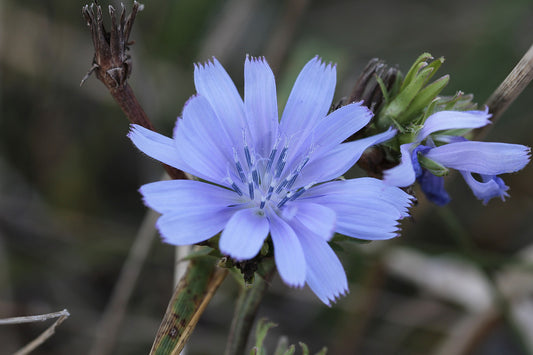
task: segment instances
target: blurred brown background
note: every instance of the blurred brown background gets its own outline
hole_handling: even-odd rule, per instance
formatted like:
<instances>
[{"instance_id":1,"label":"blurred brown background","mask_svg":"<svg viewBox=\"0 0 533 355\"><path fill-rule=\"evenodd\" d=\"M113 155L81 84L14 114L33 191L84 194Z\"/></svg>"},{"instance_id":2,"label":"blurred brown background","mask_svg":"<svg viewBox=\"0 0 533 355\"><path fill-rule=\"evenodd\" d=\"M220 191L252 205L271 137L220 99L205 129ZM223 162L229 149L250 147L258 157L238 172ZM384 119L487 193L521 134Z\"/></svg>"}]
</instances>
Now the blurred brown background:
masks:
<instances>
[{"instance_id":1,"label":"blurred brown background","mask_svg":"<svg viewBox=\"0 0 533 355\"><path fill-rule=\"evenodd\" d=\"M128 122L102 84L92 77L80 89L79 82L91 65L93 51L90 36L80 11L85 2L68 0L26 1L2 0L0 10L0 318L50 312L67 308L72 315L35 354L85 354L94 342L96 328L145 211L137 190L140 185L160 178L161 167L138 152L126 137ZM280 335L286 335L293 344L303 340L314 352L327 345L331 354L497 354L525 354L533 337L533 290L533 189L531 164L519 173L502 177L511 188L508 202L493 200L485 208L457 175L448 180L452 203L443 210L429 206L421 195L413 219L405 222L402 238L360 246L348 244L340 254L349 278L351 293L328 309L308 290L290 290L276 278L259 313L280 325L269 333L270 351ZM338 80L336 100L347 94L369 59L379 57L406 70L423 51L447 58L441 72L452 76L446 95L459 90L475 94L475 100L482 105L533 42L533 3L529 0L418 1L368 0L356 1L282 0L147 0L132 33L133 74L129 82L159 131L168 135L187 98L193 94L193 63L216 55L242 90L244 55L264 55L278 75L278 93L283 103L299 70L314 54L337 64ZM140 275L113 354L147 354L172 290L174 249L156 239ZM229 277L204 313L188 347L189 354L221 354L238 286ZM532 86L528 87L493 128L486 139L533 146ZM10 354L44 330L48 324L0 326L0 354Z\"/></svg>"}]
</instances>

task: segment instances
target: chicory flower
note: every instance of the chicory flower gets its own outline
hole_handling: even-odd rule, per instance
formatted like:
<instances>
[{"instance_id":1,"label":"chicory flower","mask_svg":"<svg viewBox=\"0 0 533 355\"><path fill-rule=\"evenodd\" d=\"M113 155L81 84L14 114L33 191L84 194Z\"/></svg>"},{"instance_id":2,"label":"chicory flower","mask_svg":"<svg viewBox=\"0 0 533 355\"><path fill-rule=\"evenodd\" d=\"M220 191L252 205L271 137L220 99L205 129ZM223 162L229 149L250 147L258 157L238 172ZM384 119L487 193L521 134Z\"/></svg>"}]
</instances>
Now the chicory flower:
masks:
<instances>
[{"instance_id":1,"label":"chicory flower","mask_svg":"<svg viewBox=\"0 0 533 355\"><path fill-rule=\"evenodd\" d=\"M444 187L443 175L447 174L449 168L455 169L459 171L476 197L486 203L494 197L499 197L503 200L509 196L507 192L509 188L498 175L505 173L511 173L522 169L529 161L530 148L522 145L492 142L484 142L470 141L459 135L454 135L454 130L468 130L482 127L490 123L490 114L486 111L440 111L429 116L413 141L400 145L401 159L400 164L393 168L384 171L384 181L394 186L407 187L418 181L422 190L429 199L438 205L445 205L451 200Z\"/></svg>"},{"instance_id":2,"label":"chicory flower","mask_svg":"<svg viewBox=\"0 0 533 355\"><path fill-rule=\"evenodd\" d=\"M155 182L142 186L140 190L146 205L161 213L157 226L165 242L176 245L200 243L220 233L219 250L236 260L248 260L258 255L268 235L272 238L276 266L283 281L290 286L301 287L306 283L324 303L328 304L347 291L347 280L342 265L328 243L335 232L356 238L373 240L393 238L398 233L398 220L408 215L411 197L400 189L371 178L336 180L355 164L366 148L392 138L396 131L391 130L353 142L342 142L366 125L372 117L371 112L359 103L348 104L329 114L336 82L336 67L324 64L317 56L307 63L297 78L280 120L279 119L274 75L264 59L248 57L245 62L244 101L240 96L232 80L217 60L195 66L194 78L197 94L189 99L177 121L172 139L133 124L129 137L138 148L151 157L189 173L202 180L176 180Z\"/></svg>"}]
</instances>

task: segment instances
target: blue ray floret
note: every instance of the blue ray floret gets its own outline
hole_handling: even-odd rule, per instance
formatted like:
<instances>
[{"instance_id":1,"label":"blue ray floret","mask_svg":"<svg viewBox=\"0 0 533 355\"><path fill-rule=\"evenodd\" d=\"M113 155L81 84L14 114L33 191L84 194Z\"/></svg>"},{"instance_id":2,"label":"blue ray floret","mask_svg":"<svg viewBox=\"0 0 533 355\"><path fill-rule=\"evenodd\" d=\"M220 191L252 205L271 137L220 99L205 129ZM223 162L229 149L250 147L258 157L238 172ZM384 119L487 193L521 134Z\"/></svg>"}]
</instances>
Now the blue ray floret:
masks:
<instances>
[{"instance_id":1,"label":"blue ray floret","mask_svg":"<svg viewBox=\"0 0 533 355\"><path fill-rule=\"evenodd\" d=\"M438 205L445 205L451 200L444 187L444 177L449 168L458 170L476 197L486 203L493 198L498 197L503 200L509 196L507 192L509 188L498 175L505 173L511 173L520 170L530 161L530 148L522 145L502 143L470 141L460 135L456 135L459 129L463 131L482 127L490 123L490 114L486 111L440 111L429 116L411 143L405 143L400 146L401 156L401 163L392 169L384 171L384 181L392 185L403 187L409 186L418 181L427 198Z\"/></svg>"},{"instance_id":2,"label":"blue ray floret","mask_svg":"<svg viewBox=\"0 0 533 355\"><path fill-rule=\"evenodd\" d=\"M329 114L336 81L336 67L324 64L317 56L307 63L297 79L279 121L274 74L264 59L248 57L245 62L244 101L232 81L217 59L195 67L194 78L197 94L188 100L176 125L172 139L133 124L129 137L138 148L151 157L189 173L205 181L183 180L161 181L142 186L140 190L146 205L161 213L157 226L165 242L176 245L199 243L221 233L219 244L221 252L237 260L248 260L257 255L268 236L272 238L276 266L284 282L291 286L300 287L306 283L324 303L328 304L347 292L347 280L342 265L328 243L335 232L356 238L373 240L393 238L398 232L398 221L407 215L412 198L400 189L373 178L335 180L355 164L365 149L394 137L395 131L390 129L382 133L356 141L343 143L346 139L366 125L372 117L371 112L359 103L351 103Z\"/></svg>"}]
</instances>

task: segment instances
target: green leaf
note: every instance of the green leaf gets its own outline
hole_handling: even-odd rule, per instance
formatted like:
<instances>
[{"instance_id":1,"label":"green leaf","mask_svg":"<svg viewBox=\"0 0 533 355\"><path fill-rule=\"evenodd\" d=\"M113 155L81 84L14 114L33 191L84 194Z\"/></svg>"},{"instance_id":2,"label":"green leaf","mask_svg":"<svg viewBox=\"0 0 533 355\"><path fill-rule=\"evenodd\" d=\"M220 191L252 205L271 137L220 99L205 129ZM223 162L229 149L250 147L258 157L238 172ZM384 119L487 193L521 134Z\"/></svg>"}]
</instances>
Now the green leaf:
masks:
<instances>
[{"instance_id":1,"label":"green leaf","mask_svg":"<svg viewBox=\"0 0 533 355\"><path fill-rule=\"evenodd\" d=\"M306 344L302 342L299 342L299 344L302 349L302 355L309 355L309 350Z\"/></svg>"},{"instance_id":2,"label":"green leaf","mask_svg":"<svg viewBox=\"0 0 533 355\"><path fill-rule=\"evenodd\" d=\"M314 355L326 355L327 353L327 349L328 351L327 347L322 348L319 352L318 352Z\"/></svg>"},{"instance_id":3,"label":"green leaf","mask_svg":"<svg viewBox=\"0 0 533 355\"><path fill-rule=\"evenodd\" d=\"M280 336L279 340L278 341L274 355L284 355L289 349L288 338L285 336Z\"/></svg>"},{"instance_id":4,"label":"green leaf","mask_svg":"<svg viewBox=\"0 0 533 355\"><path fill-rule=\"evenodd\" d=\"M290 345L290 346L285 352L283 355L293 355L295 352L295 347L294 345Z\"/></svg>"},{"instance_id":5,"label":"green leaf","mask_svg":"<svg viewBox=\"0 0 533 355\"><path fill-rule=\"evenodd\" d=\"M277 324L272 322L268 322L266 318L261 318L258 322L255 334L256 340L256 344L254 348L255 349L257 349L257 354L262 355L266 355L266 351L264 348L263 343L265 338L267 334L270 329L277 326Z\"/></svg>"},{"instance_id":6,"label":"green leaf","mask_svg":"<svg viewBox=\"0 0 533 355\"><path fill-rule=\"evenodd\" d=\"M432 74L435 69L432 67L422 69L411 81L411 82L402 89L396 97L392 100L383 113L384 118L394 119L400 123L404 123L404 121L399 119L401 116L404 120L402 113L406 111L415 97L426 83L428 79Z\"/></svg>"},{"instance_id":7,"label":"green leaf","mask_svg":"<svg viewBox=\"0 0 533 355\"><path fill-rule=\"evenodd\" d=\"M400 86L400 91L404 89L405 86L409 85L415 76L419 71L419 70L427 65L426 61L431 59L433 58L431 54L426 52L420 55L411 67L407 73L401 87Z\"/></svg>"},{"instance_id":8,"label":"green leaf","mask_svg":"<svg viewBox=\"0 0 533 355\"><path fill-rule=\"evenodd\" d=\"M438 176L443 176L448 175L449 171L447 168L440 164L420 154L418 156L418 160L421 166L431 172L433 175Z\"/></svg>"},{"instance_id":9,"label":"green leaf","mask_svg":"<svg viewBox=\"0 0 533 355\"><path fill-rule=\"evenodd\" d=\"M416 96L411 103L406 111L403 112L399 118L398 116L398 121L402 122L406 122L411 121L423 111L427 107L434 101L437 96L447 85L449 81L449 75L445 75L432 83L423 88Z\"/></svg>"}]
</instances>

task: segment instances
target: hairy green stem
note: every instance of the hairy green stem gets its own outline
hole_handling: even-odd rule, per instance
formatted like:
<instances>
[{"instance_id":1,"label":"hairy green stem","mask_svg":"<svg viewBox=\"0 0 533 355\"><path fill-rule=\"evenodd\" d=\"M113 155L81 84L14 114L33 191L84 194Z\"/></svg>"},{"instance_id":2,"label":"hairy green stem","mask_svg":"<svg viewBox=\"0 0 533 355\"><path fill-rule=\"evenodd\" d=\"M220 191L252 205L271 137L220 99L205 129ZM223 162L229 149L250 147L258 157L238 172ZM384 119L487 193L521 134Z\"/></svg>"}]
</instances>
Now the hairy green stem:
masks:
<instances>
[{"instance_id":1,"label":"hairy green stem","mask_svg":"<svg viewBox=\"0 0 533 355\"><path fill-rule=\"evenodd\" d=\"M244 354L249 335L260 304L274 274L276 269L273 259L264 259L262 263L263 271L262 276L256 276L253 284L249 287L245 286L241 288L237 302L232 322L224 355L237 355Z\"/></svg>"},{"instance_id":2,"label":"hairy green stem","mask_svg":"<svg viewBox=\"0 0 533 355\"><path fill-rule=\"evenodd\" d=\"M179 354L185 345L193 330L200 316L203 312L217 289L227 275L227 269L218 268L211 257L199 257L190 261L188 269L176 288L167 308L150 353L156 355Z\"/></svg>"}]
</instances>

